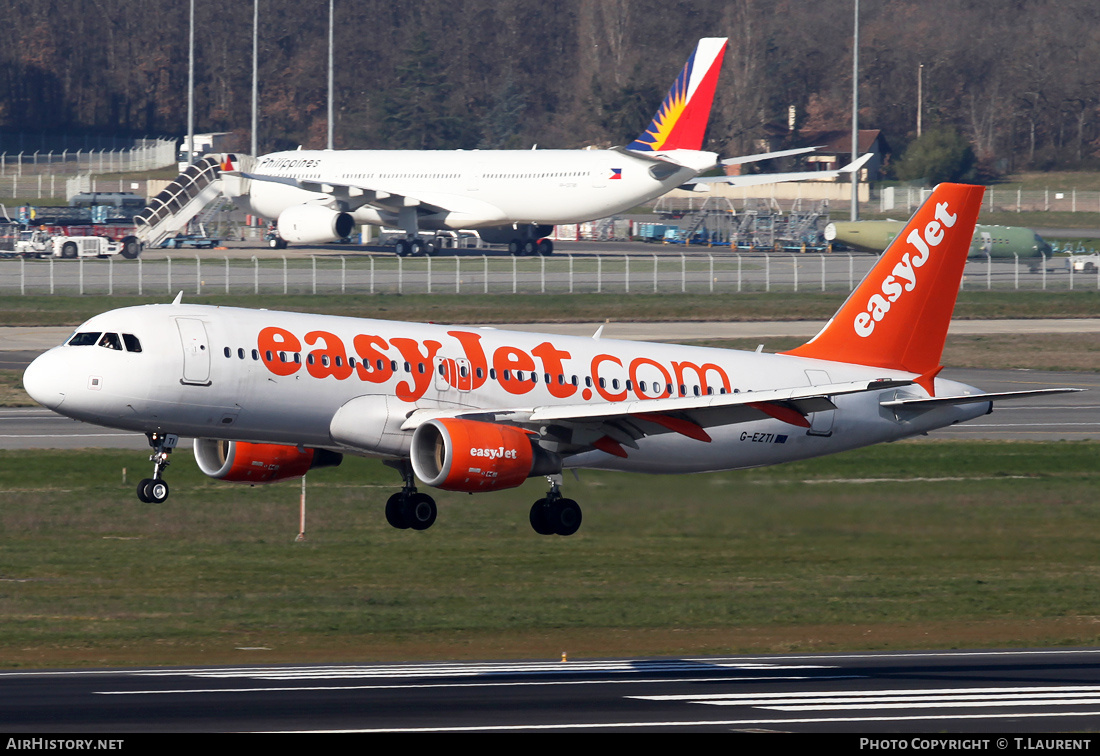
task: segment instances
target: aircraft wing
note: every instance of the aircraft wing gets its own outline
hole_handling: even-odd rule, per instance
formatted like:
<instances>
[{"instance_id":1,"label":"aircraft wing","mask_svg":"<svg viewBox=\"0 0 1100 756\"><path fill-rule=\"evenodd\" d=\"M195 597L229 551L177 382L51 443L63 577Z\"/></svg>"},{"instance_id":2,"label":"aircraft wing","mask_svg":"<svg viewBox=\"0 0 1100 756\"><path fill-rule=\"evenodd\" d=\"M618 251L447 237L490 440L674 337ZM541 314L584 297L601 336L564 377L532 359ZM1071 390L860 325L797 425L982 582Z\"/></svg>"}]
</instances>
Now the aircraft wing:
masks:
<instances>
[{"instance_id":1,"label":"aircraft wing","mask_svg":"<svg viewBox=\"0 0 1100 756\"><path fill-rule=\"evenodd\" d=\"M810 427L807 414L835 409L834 396L902 387L912 385L910 380L879 379L774 390L590 404L442 411L425 409L412 412L401 426L401 430L412 430L428 420L447 418L473 420L525 427L559 443L562 452L568 454L597 449L625 457L622 445L637 448L636 439L656 434L673 432L702 441L711 441L705 428L774 418L798 427Z\"/></svg>"},{"instance_id":2,"label":"aircraft wing","mask_svg":"<svg viewBox=\"0 0 1100 756\"><path fill-rule=\"evenodd\" d=\"M698 177L687 182L682 187L693 189L698 186L710 184L725 184L735 186L748 186L771 183L777 183L815 179L829 179L856 172L870 160L872 153L867 153L855 161L837 170L777 173L771 174L752 174L740 176L724 176Z\"/></svg>"},{"instance_id":3,"label":"aircraft wing","mask_svg":"<svg viewBox=\"0 0 1100 756\"><path fill-rule=\"evenodd\" d=\"M307 191L330 195L334 198L348 203L353 208L369 205L388 212L396 212L403 207L417 207L429 213L451 212L485 214L487 208L499 215L499 210L491 208L481 201L432 193L421 196L414 196L379 185L370 185L358 183L344 183L239 172L240 177L252 180L283 184Z\"/></svg>"}]
</instances>

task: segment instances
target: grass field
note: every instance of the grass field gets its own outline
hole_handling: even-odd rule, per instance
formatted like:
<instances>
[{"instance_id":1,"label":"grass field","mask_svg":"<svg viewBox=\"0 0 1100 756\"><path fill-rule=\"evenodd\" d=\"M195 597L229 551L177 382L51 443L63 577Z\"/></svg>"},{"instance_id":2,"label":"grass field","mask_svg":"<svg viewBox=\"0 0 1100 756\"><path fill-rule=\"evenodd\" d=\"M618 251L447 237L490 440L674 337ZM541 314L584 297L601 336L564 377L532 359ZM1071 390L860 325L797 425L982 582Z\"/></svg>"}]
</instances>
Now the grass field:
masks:
<instances>
[{"instance_id":1,"label":"grass field","mask_svg":"<svg viewBox=\"0 0 1100 756\"><path fill-rule=\"evenodd\" d=\"M0 512L0 657L8 667L411 659L591 656L990 646L1089 645L1100 635L1100 597L1091 584L1100 569L1099 447L1089 443L1028 444L907 442L781 467L680 478L588 473L564 485L586 508L582 531L570 538L536 536L527 524L527 508L545 486L531 480L520 489L475 497L439 492L440 519L429 532L396 531L386 525L381 508L398 479L378 462L356 459L309 477L307 540L298 544L298 482L247 489L204 478L181 451L172 470L173 496L165 506L139 505L132 489L145 460L126 452L0 452L0 490L7 504Z\"/></svg>"},{"instance_id":2,"label":"grass field","mask_svg":"<svg viewBox=\"0 0 1100 756\"><path fill-rule=\"evenodd\" d=\"M138 504L133 487L149 470L142 452L0 452L0 665L42 667L442 659L541 658L882 649L1088 645L1100 642L1100 596L1091 585L1100 568L1100 445L1093 443L979 443L909 441L776 468L683 477L660 477L588 472L566 477L565 491L584 506L585 524L573 538L537 537L527 523L528 507L546 488L540 479L508 491L474 497L435 491L441 518L426 532L396 531L385 524L382 505L399 480L378 462L353 458L308 477L307 539L296 543L300 486L296 481L249 489L207 479L181 449L169 474L174 494L164 506ZM403 319L473 322L561 320L796 319L827 319L839 303L839 296L599 297L464 297L460 316L451 297L264 297L262 305L234 296L232 304ZM1100 336L951 337L943 361L954 366L1100 370ZM959 308L962 317L1087 317L1100 312L1100 298L1092 293L1005 295L962 292ZM123 298L0 298L0 323L75 324L92 314L132 302ZM0 403L20 400L19 371L0 371ZM715 345L755 349L756 342ZM774 339L769 352L793 346Z\"/></svg>"}]
</instances>

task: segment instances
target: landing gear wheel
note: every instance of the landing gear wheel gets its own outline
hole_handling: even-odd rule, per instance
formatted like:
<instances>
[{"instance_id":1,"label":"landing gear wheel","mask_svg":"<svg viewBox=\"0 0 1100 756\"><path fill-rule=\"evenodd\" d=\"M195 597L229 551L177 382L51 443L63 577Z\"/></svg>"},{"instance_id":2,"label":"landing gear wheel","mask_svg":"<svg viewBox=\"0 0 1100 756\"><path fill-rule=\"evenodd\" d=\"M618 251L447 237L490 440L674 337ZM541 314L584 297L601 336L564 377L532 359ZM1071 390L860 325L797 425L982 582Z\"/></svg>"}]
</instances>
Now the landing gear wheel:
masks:
<instances>
[{"instance_id":1,"label":"landing gear wheel","mask_svg":"<svg viewBox=\"0 0 1100 756\"><path fill-rule=\"evenodd\" d=\"M527 256L532 256L538 254L538 242L534 240L528 240L523 243L523 254Z\"/></svg>"},{"instance_id":2,"label":"landing gear wheel","mask_svg":"<svg viewBox=\"0 0 1100 756\"><path fill-rule=\"evenodd\" d=\"M408 497L404 507L404 517L409 526L415 530L426 530L435 522L437 515L437 509L434 500L428 495L421 493L416 493Z\"/></svg>"},{"instance_id":3,"label":"landing gear wheel","mask_svg":"<svg viewBox=\"0 0 1100 756\"><path fill-rule=\"evenodd\" d=\"M407 256L411 250L411 246L409 242L405 240L400 239L395 242L395 254L399 257Z\"/></svg>"},{"instance_id":4,"label":"landing gear wheel","mask_svg":"<svg viewBox=\"0 0 1100 756\"><path fill-rule=\"evenodd\" d=\"M532 506L530 512L530 523L535 532L541 535L553 535L556 531L551 527L548 516L550 507L548 500L544 498L535 502Z\"/></svg>"},{"instance_id":5,"label":"landing gear wheel","mask_svg":"<svg viewBox=\"0 0 1100 756\"><path fill-rule=\"evenodd\" d=\"M122 239L122 247L120 253L125 259L135 259L141 254L142 248L140 241L134 236L128 236Z\"/></svg>"},{"instance_id":6,"label":"landing gear wheel","mask_svg":"<svg viewBox=\"0 0 1100 756\"><path fill-rule=\"evenodd\" d=\"M161 479L154 480L146 487L146 495L149 497L150 503L162 503L168 498L170 491L169 487L166 481Z\"/></svg>"},{"instance_id":7,"label":"landing gear wheel","mask_svg":"<svg viewBox=\"0 0 1100 756\"><path fill-rule=\"evenodd\" d=\"M393 527L397 529L407 529L410 527L405 514L404 501L405 497L403 493L394 493L387 501L385 511L387 522Z\"/></svg>"},{"instance_id":8,"label":"landing gear wheel","mask_svg":"<svg viewBox=\"0 0 1100 756\"><path fill-rule=\"evenodd\" d=\"M162 503L168 498L170 491L167 482L161 479L144 479L138 483L137 493L138 497L143 503Z\"/></svg>"},{"instance_id":9,"label":"landing gear wheel","mask_svg":"<svg viewBox=\"0 0 1100 756\"><path fill-rule=\"evenodd\" d=\"M582 522L582 512L576 501L563 498L551 504L549 511L549 520L556 534L562 536L568 536L576 533Z\"/></svg>"},{"instance_id":10,"label":"landing gear wheel","mask_svg":"<svg viewBox=\"0 0 1100 756\"><path fill-rule=\"evenodd\" d=\"M548 256L553 253L553 244L551 240L544 237L537 242L537 251L539 255Z\"/></svg>"},{"instance_id":11,"label":"landing gear wheel","mask_svg":"<svg viewBox=\"0 0 1100 756\"><path fill-rule=\"evenodd\" d=\"M522 252L522 242L518 239L514 239L509 242L508 248L509 252L512 256L519 256Z\"/></svg>"}]
</instances>

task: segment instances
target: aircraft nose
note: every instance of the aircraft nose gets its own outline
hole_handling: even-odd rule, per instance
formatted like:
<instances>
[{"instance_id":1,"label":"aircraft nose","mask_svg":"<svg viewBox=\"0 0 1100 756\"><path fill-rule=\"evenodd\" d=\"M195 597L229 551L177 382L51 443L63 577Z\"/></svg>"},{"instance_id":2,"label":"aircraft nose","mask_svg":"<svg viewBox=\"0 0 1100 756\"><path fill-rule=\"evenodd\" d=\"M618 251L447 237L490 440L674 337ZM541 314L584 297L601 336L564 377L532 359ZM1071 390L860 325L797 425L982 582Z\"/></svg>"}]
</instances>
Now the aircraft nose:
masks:
<instances>
[{"instance_id":1,"label":"aircraft nose","mask_svg":"<svg viewBox=\"0 0 1100 756\"><path fill-rule=\"evenodd\" d=\"M38 403L50 409L56 410L65 399L64 376L53 349L36 358L26 369L23 376L23 385L29 395Z\"/></svg>"}]
</instances>

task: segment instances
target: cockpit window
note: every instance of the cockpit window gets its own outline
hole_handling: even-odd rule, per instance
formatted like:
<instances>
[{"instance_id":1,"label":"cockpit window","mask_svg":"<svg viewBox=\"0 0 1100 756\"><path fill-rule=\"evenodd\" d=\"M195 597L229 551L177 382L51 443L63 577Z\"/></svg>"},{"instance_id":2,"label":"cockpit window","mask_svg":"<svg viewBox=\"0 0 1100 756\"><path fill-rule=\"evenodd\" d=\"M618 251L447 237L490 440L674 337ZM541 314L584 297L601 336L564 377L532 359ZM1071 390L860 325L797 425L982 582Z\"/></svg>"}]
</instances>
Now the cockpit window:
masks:
<instances>
[{"instance_id":1,"label":"cockpit window","mask_svg":"<svg viewBox=\"0 0 1100 756\"><path fill-rule=\"evenodd\" d=\"M122 334L123 341L128 352L141 352L142 350L140 342L138 338L131 334Z\"/></svg>"},{"instance_id":2,"label":"cockpit window","mask_svg":"<svg viewBox=\"0 0 1100 756\"><path fill-rule=\"evenodd\" d=\"M99 340L102 332L81 332L73 335L67 344L70 346L78 346L95 345Z\"/></svg>"},{"instance_id":3,"label":"cockpit window","mask_svg":"<svg viewBox=\"0 0 1100 756\"><path fill-rule=\"evenodd\" d=\"M99 346L115 350L122 351L122 345L117 333L104 333L98 344Z\"/></svg>"}]
</instances>

